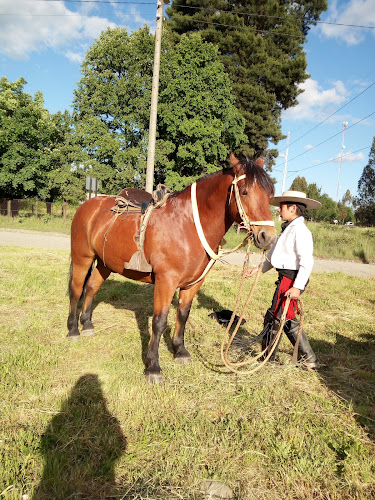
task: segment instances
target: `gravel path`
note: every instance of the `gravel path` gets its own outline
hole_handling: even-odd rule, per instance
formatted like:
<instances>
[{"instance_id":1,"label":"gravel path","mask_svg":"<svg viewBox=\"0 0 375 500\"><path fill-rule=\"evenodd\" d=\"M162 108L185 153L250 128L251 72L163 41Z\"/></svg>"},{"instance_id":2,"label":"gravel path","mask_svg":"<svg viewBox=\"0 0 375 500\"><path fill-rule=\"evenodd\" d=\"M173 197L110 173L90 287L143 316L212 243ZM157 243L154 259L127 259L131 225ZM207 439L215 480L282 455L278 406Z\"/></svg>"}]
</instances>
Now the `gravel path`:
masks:
<instances>
[{"instance_id":1,"label":"gravel path","mask_svg":"<svg viewBox=\"0 0 375 500\"><path fill-rule=\"evenodd\" d=\"M49 233L34 231L11 229L0 229L0 246L16 246L32 248L61 249L66 250L70 250L70 236L59 233ZM375 264L365 264L356 262L320 259L315 259L313 272L342 272L352 275L367 278L375 278ZM239 252L227 255L221 262L224 265L243 265L244 254ZM253 254L253 263L257 264L261 254Z\"/></svg>"}]
</instances>

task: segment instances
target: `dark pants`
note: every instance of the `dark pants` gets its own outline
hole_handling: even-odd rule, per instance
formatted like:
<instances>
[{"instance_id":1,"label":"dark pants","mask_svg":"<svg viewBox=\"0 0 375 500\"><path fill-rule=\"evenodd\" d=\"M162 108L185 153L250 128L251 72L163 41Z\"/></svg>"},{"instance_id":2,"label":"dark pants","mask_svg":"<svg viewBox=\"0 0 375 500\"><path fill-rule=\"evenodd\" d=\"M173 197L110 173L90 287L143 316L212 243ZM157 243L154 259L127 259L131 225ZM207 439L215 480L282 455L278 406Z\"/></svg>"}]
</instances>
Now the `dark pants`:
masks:
<instances>
[{"instance_id":1,"label":"dark pants","mask_svg":"<svg viewBox=\"0 0 375 500\"><path fill-rule=\"evenodd\" d=\"M273 341L276 335L280 325L280 319L283 311L282 308L282 300L278 304L279 290L282 276L280 273L278 279L276 282L276 287L271 306L267 311L264 321L264 327L263 331L264 335L262 341L262 350L266 349ZM302 329L299 342L298 353L298 361L302 362L304 361L311 364L316 364L317 360L316 356L311 347L304 330ZM290 319L285 322L284 331L292 344L294 346L296 342L300 323L298 319ZM278 347L277 345L269 360L272 361L275 359ZM275 310L277 305L277 310Z\"/></svg>"}]
</instances>

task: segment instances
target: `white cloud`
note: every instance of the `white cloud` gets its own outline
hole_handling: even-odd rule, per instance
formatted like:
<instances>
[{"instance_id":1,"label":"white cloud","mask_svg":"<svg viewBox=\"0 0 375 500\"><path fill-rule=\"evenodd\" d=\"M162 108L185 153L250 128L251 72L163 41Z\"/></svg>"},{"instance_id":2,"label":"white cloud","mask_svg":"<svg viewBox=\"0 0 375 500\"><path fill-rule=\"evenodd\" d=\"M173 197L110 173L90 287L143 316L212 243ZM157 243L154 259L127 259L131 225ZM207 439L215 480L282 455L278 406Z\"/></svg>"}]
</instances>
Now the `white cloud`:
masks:
<instances>
[{"instance_id":1,"label":"white cloud","mask_svg":"<svg viewBox=\"0 0 375 500\"><path fill-rule=\"evenodd\" d=\"M333 87L325 90L321 87L317 81L312 79L308 79L300 85L300 88L304 90L298 97L299 104L283 112L283 118L286 119L297 120L306 119L320 121L326 117L333 111L329 109L331 105L335 108L344 102L347 91L343 82L339 81L333 82ZM342 120L342 116L338 117L338 119Z\"/></svg>"},{"instance_id":2,"label":"white cloud","mask_svg":"<svg viewBox=\"0 0 375 500\"><path fill-rule=\"evenodd\" d=\"M346 152L348 153L343 153L342 158L342 162L350 163L364 160L364 156L362 152L360 152L357 154L355 154L351 152ZM341 161L341 153L338 153L335 157L330 160L333 162L337 162Z\"/></svg>"},{"instance_id":3,"label":"white cloud","mask_svg":"<svg viewBox=\"0 0 375 500\"><path fill-rule=\"evenodd\" d=\"M26 60L33 51L40 51L51 48L56 49L70 46L75 42L90 38L98 37L101 31L107 27L115 27L115 24L103 17L87 15L89 11L86 6L84 12L76 12L68 10L62 1L52 2L32 2L28 0L1 0L0 11L0 26L0 51L9 58ZM68 49L65 53L68 57L72 54Z\"/></svg>"},{"instance_id":4,"label":"white cloud","mask_svg":"<svg viewBox=\"0 0 375 500\"><path fill-rule=\"evenodd\" d=\"M83 54L77 53L69 50L65 52L65 54L66 58L70 60L71 62L81 64L84 58Z\"/></svg>"},{"instance_id":5,"label":"white cloud","mask_svg":"<svg viewBox=\"0 0 375 500\"><path fill-rule=\"evenodd\" d=\"M306 144L304 148L307 150L313 149L314 147L314 146L310 144Z\"/></svg>"},{"instance_id":6,"label":"white cloud","mask_svg":"<svg viewBox=\"0 0 375 500\"><path fill-rule=\"evenodd\" d=\"M328 11L328 15L323 21L348 25L371 26L375 26L375 15L374 0L352 0L347 3L334 1L332 2ZM326 37L340 39L348 45L357 45L363 41L367 33L375 34L375 30L367 30L360 28L353 28L349 26L338 26L327 24L320 24L319 27L322 34Z\"/></svg>"}]
</instances>

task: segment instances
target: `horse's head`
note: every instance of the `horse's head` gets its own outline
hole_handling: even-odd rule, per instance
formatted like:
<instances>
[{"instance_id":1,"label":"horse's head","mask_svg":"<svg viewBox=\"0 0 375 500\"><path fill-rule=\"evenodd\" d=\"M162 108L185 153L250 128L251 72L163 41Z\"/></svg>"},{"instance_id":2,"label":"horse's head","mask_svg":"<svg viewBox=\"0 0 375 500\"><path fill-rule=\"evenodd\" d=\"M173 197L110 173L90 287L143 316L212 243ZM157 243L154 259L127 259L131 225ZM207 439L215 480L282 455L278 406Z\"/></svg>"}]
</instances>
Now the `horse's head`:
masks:
<instances>
[{"instance_id":1,"label":"horse's head","mask_svg":"<svg viewBox=\"0 0 375 500\"><path fill-rule=\"evenodd\" d=\"M229 203L230 215L232 220L245 226L254 235L254 242L257 247L263 249L267 249L273 244L276 239L276 232L272 218L269 201L274 194L274 185L270 177L260 165L256 161L249 159L241 161L231 154L231 163L233 168L234 176Z\"/></svg>"}]
</instances>

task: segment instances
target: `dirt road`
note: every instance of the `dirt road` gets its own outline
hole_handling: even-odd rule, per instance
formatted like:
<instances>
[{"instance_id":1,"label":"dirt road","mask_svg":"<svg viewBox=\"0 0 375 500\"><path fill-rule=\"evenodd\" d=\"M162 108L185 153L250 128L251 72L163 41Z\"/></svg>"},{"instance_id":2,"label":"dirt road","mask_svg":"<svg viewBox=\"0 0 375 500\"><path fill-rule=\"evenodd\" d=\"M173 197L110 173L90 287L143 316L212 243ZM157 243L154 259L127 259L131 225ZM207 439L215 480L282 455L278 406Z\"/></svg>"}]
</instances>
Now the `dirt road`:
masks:
<instances>
[{"instance_id":1,"label":"dirt road","mask_svg":"<svg viewBox=\"0 0 375 500\"><path fill-rule=\"evenodd\" d=\"M0 228L0 246L16 246L32 248L61 249L70 250L70 236L59 233L47 233L34 231L3 229ZM375 264L365 264L356 262L335 260L315 259L313 272L341 272L352 275L367 278L375 278ZM226 256L221 261L223 265L243 265L244 253L237 252ZM255 265L259 262L260 254L254 254L252 259Z\"/></svg>"}]
</instances>

